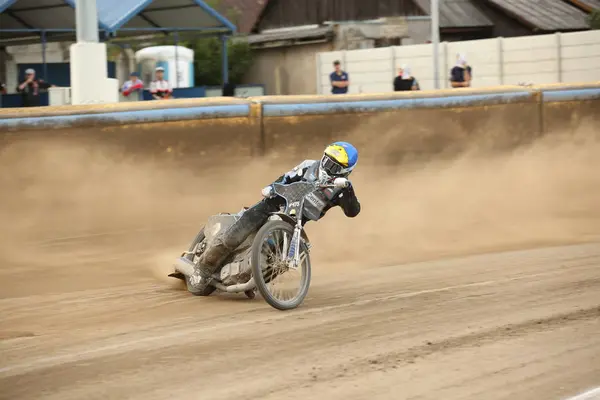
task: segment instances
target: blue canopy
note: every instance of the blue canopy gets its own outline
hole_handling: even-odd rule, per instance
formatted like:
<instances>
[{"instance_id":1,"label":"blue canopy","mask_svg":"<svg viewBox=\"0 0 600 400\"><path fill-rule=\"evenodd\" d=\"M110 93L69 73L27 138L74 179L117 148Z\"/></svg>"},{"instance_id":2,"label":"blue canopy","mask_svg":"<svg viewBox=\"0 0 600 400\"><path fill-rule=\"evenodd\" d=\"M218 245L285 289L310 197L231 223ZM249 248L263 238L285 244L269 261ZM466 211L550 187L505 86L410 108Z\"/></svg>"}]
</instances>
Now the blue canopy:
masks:
<instances>
[{"instance_id":1,"label":"blue canopy","mask_svg":"<svg viewBox=\"0 0 600 400\"><path fill-rule=\"evenodd\" d=\"M161 31L165 32L188 31L201 32L218 35L232 35L237 28L228 20L212 8L204 0L97 0L98 17L100 30L113 35L127 35ZM75 0L0 0L0 44L8 45L39 42L39 37L44 30L47 40L70 40L75 32Z\"/></svg>"},{"instance_id":2,"label":"blue canopy","mask_svg":"<svg viewBox=\"0 0 600 400\"><path fill-rule=\"evenodd\" d=\"M0 13L1 13L6 9L12 5L16 0L0 0Z\"/></svg>"}]
</instances>

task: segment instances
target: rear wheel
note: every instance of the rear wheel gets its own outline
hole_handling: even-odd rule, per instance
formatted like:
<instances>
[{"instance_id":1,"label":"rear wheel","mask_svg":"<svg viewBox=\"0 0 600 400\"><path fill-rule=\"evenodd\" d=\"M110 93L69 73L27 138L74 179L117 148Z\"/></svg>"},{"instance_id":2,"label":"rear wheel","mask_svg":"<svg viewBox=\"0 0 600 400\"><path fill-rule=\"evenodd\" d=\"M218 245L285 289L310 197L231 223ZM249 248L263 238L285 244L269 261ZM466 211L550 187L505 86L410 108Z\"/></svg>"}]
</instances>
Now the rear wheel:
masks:
<instances>
[{"instance_id":1,"label":"rear wheel","mask_svg":"<svg viewBox=\"0 0 600 400\"><path fill-rule=\"evenodd\" d=\"M205 239L204 226L198 233L196 237L189 247L188 253L183 256L190 261L195 262L198 256L197 254L197 247L200 246ZM196 287L190 283L189 277L185 276L184 278L186 283L187 290L194 295L199 296L208 296L213 293L217 289L213 286L209 285L204 285L200 287Z\"/></svg>"},{"instance_id":2,"label":"rear wheel","mask_svg":"<svg viewBox=\"0 0 600 400\"><path fill-rule=\"evenodd\" d=\"M255 282L259 291L267 303L278 310L288 310L298 307L303 301L308 292L311 275L311 268L307 245L301 239L300 252L300 264L297 269L290 268L285 261L295 227L288 223L283 221L268 221L258 232L253 242L252 253L252 269Z\"/></svg>"}]
</instances>

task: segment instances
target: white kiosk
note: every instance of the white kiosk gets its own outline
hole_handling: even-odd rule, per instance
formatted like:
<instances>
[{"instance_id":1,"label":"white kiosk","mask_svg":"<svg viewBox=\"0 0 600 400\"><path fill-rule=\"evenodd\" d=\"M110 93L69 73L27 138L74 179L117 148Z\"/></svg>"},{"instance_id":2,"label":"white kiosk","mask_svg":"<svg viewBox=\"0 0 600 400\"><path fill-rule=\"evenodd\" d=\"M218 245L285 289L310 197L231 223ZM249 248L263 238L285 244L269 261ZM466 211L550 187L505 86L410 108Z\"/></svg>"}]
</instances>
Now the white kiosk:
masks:
<instances>
[{"instance_id":1,"label":"white kiosk","mask_svg":"<svg viewBox=\"0 0 600 400\"><path fill-rule=\"evenodd\" d=\"M194 51L188 48L181 46L155 46L142 49L135 53L135 57L140 77L147 86L154 78L154 73L156 67L164 67L164 78L170 83L173 88L188 88L194 86Z\"/></svg>"}]
</instances>

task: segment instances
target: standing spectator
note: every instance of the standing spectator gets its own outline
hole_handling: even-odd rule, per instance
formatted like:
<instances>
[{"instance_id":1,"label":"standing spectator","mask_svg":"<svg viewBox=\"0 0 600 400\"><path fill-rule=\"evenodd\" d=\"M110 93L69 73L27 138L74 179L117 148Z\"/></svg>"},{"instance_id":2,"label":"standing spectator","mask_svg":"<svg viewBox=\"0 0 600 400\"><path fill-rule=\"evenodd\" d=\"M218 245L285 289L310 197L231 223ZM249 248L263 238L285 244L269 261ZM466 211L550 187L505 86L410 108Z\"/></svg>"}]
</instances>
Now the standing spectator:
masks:
<instances>
[{"instance_id":1,"label":"standing spectator","mask_svg":"<svg viewBox=\"0 0 600 400\"><path fill-rule=\"evenodd\" d=\"M341 69L341 65L340 61L336 60L333 64L334 68L334 72L330 73L330 79L332 87L331 94L346 94L348 91L349 82L349 78L347 73Z\"/></svg>"},{"instance_id":2,"label":"standing spectator","mask_svg":"<svg viewBox=\"0 0 600 400\"><path fill-rule=\"evenodd\" d=\"M154 100L167 99L171 98L173 91L171 86L169 82L164 79L164 68L158 66L155 70L155 80L151 82L150 87L150 92Z\"/></svg>"},{"instance_id":3,"label":"standing spectator","mask_svg":"<svg viewBox=\"0 0 600 400\"><path fill-rule=\"evenodd\" d=\"M25 80L17 86L17 90L22 96L22 103L23 107L31 107L40 106L40 98L39 93L40 89L47 89L55 86L35 77L35 69L27 69L25 72Z\"/></svg>"},{"instance_id":4,"label":"standing spectator","mask_svg":"<svg viewBox=\"0 0 600 400\"><path fill-rule=\"evenodd\" d=\"M0 94L6 94L6 85L2 82L0 80Z\"/></svg>"},{"instance_id":5,"label":"standing spectator","mask_svg":"<svg viewBox=\"0 0 600 400\"><path fill-rule=\"evenodd\" d=\"M130 75L130 80L126 81L123 85L121 90L123 95L127 97L134 92L139 93L143 90L144 86L143 81L139 77L138 72L132 72Z\"/></svg>"},{"instance_id":6,"label":"standing spectator","mask_svg":"<svg viewBox=\"0 0 600 400\"><path fill-rule=\"evenodd\" d=\"M399 70L398 76L394 80L393 85L394 83L394 91L401 91L420 90L420 88L417 79L412 76L410 67L408 65L404 64Z\"/></svg>"},{"instance_id":7,"label":"standing spectator","mask_svg":"<svg viewBox=\"0 0 600 400\"><path fill-rule=\"evenodd\" d=\"M472 68L468 65L465 54L457 54L457 61L456 66L452 68L451 73L450 81L453 88L467 87L471 87L472 73Z\"/></svg>"}]
</instances>

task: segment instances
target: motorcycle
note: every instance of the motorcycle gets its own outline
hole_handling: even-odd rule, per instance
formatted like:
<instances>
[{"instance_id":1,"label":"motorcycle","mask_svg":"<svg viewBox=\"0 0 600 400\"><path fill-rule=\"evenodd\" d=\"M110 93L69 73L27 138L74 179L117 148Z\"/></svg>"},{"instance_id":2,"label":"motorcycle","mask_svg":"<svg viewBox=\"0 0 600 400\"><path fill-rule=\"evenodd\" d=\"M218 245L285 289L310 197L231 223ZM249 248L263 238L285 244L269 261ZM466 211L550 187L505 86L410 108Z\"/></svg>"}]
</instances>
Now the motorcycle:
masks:
<instances>
[{"instance_id":1,"label":"motorcycle","mask_svg":"<svg viewBox=\"0 0 600 400\"><path fill-rule=\"evenodd\" d=\"M279 196L283 201L279 211L270 214L267 220L259 230L248 237L238 248L233 251L213 275L205 287L193 295L208 296L216 290L228 293L244 293L253 300L257 290L268 304L279 310L289 310L298 307L304 300L308 292L311 278L310 243L303 226L303 221L318 221L326 204L316 193L322 189L340 189L349 183L346 179L338 178L335 184L302 181L284 185L276 183L272 185L274 196ZM200 257L211 245L214 239L236 221L243 214L244 210L237 214L224 213L211 216L196 237L187 251L183 253L174 266L175 271L168 276L183 280L189 285ZM297 288L290 290L284 279L288 274L299 275Z\"/></svg>"}]
</instances>

